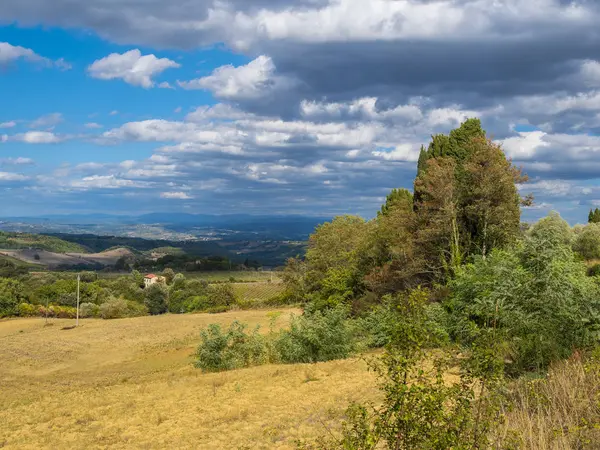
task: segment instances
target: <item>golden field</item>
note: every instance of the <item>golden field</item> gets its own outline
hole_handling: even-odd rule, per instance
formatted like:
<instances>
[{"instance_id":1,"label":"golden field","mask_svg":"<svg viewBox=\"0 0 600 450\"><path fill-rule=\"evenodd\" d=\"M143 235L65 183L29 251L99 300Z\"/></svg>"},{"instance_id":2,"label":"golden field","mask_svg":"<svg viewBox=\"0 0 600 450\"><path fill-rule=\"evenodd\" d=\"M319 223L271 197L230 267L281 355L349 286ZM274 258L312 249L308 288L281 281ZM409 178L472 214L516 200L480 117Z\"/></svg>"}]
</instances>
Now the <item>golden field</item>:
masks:
<instances>
[{"instance_id":1,"label":"golden field","mask_svg":"<svg viewBox=\"0 0 600 450\"><path fill-rule=\"evenodd\" d=\"M323 434L327 425L338 423L350 401L377 399L377 386L364 361L358 358L317 364L295 365L269 365L221 373L205 374L192 366L200 330L210 323L230 324L235 319L254 325L260 324L266 332L272 317L279 312L276 325L285 327L292 309L280 309L276 311L255 310L230 312L216 315L196 314L133 318L108 321L84 319L79 328L67 330L61 328L75 324L73 320L53 320L51 326L44 326L44 319L17 319L0 321L0 447L15 449L161 448L228 449L295 448L295 441Z\"/></svg>"}]
</instances>

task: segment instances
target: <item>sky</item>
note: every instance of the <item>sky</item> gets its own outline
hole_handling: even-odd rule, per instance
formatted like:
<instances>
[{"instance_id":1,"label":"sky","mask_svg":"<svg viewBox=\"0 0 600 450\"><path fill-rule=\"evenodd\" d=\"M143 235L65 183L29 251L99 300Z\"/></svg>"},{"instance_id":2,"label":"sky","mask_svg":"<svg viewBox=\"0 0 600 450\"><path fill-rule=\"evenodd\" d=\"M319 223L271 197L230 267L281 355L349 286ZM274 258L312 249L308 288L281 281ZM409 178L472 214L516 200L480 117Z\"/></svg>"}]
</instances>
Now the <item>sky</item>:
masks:
<instances>
[{"instance_id":1,"label":"sky","mask_svg":"<svg viewBox=\"0 0 600 450\"><path fill-rule=\"evenodd\" d=\"M88 213L137 214L159 212L335 215L349 213L372 217L392 187L412 187L419 149L434 133L446 133L470 116L480 118L486 131L530 177L520 191L536 195L536 205L523 211L524 220L533 220L555 209L572 223L585 222L590 208L600 206L600 3L593 0L85 0L21 0L0 2L0 216Z\"/></svg>"}]
</instances>

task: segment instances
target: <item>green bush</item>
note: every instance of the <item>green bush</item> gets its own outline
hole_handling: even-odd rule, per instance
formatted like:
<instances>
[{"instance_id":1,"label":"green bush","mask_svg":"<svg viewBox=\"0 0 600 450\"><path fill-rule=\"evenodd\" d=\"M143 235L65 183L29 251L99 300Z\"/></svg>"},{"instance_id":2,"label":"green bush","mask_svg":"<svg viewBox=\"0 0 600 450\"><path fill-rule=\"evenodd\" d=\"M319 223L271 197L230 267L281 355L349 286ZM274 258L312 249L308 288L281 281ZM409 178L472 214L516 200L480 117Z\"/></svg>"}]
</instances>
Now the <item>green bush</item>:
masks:
<instances>
[{"instance_id":1,"label":"green bush","mask_svg":"<svg viewBox=\"0 0 600 450\"><path fill-rule=\"evenodd\" d=\"M258 326L251 334L246 331L247 325L235 321L230 326L225 333L218 324L212 324L205 330L201 331L201 343L198 348L195 366L206 372L211 372L229 370L262 364L268 361L269 353L266 338L260 335Z\"/></svg>"},{"instance_id":2,"label":"green bush","mask_svg":"<svg viewBox=\"0 0 600 450\"><path fill-rule=\"evenodd\" d=\"M145 306L135 302L122 299L115 299L113 298L99 306L99 316L103 319L113 319L143 316L148 314L148 310Z\"/></svg>"},{"instance_id":3,"label":"green bush","mask_svg":"<svg viewBox=\"0 0 600 450\"><path fill-rule=\"evenodd\" d=\"M567 358L575 348L585 348L597 341L600 328L600 290L593 278L587 277L585 265L576 258L568 243L568 234L555 216L540 226L536 225L523 246L511 251L494 251L487 259L475 258L474 262L459 270L455 279L451 282L452 298L447 304L451 312L452 334L460 343L471 346L485 330L494 329L506 343L506 358L512 362L506 367L510 373L517 374L527 371L544 371L552 361Z\"/></svg>"},{"instance_id":4,"label":"green bush","mask_svg":"<svg viewBox=\"0 0 600 450\"><path fill-rule=\"evenodd\" d=\"M24 285L20 282L16 280L5 278L0 278L0 317L11 316L18 314L18 308L19 304L25 302L27 298Z\"/></svg>"},{"instance_id":5,"label":"green bush","mask_svg":"<svg viewBox=\"0 0 600 450\"><path fill-rule=\"evenodd\" d=\"M146 289L146 294L144 302L147 308L148 312L152 315L158 315L166 313L168 310L168 289L164 284L160 283L155 283Z\"/></svg>"},{"instance_id":6,"label":"green bush","mask_svg":"<svg viewBox=\"0 0 600 450\"><path fill-rule=\"evenodd\" d=\"M18 315L21 317L31 317L40 316L40 306L38 305L34 305L27 303L21 303L18 307Z\"/></svg>"},{"instance_id":7,"label":"green bush","mask_svg":"<svg viewBox=\"0 0 600 450\"><path fill-rule=\"evenodd\" d=\"M100 313L100 306L93 303L83 303L81 304L80 305L80 317L85 318L87 318L98 317Z\"/></svg>"},{"instance_id":8,"label":"green bush","mask_svg":"<svg viewBox=\"0 0 600 450\"><path fill-rule=\"evenodd\" d=\"M584 227L582 231L577 235L573 247L574 250L588 260L600 258L600 223L590 223Z\"/></svg>"},{"instance_id":9,"label":"green bush","mask_svg":"<svg viewBox=\"0 0 600 450\"><path fill-rule=\"evenodd\" d=\"M348 321L348 309L344 307L337 307L332 309L323 311L316 311L310 314L305 314L299 317L292 317L289 330L282 330L276 338L275 346L282 363L310 363L347 358L356 350L356 345L353 330Z\"/></svg>"}]
</instances>

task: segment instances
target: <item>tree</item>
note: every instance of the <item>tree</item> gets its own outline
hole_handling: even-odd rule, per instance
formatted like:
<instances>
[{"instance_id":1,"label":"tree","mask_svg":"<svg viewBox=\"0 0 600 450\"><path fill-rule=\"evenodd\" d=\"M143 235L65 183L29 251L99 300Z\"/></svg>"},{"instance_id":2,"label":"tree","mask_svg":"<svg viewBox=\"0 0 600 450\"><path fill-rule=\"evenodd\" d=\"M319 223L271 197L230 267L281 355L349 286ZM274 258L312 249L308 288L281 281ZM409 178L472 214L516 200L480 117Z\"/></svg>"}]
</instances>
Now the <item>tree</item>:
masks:
<instances>
[{"instance_id":1,"label":"tree","mask_svg":"<svg viewBox=\"0 0 600 450\"><path fill-rule=\"evenodd\" d=\"M147 288L144 303L148 309L149 313L152 315L157 315L166 313L168 309L168 291L166 287L161 283L156 283Z\"/></svg>"},{"instance_id":2,"label":"tree","mask_svg":"<svg viewBox=\"0 0 600 450\"><path fill-rule=\"evenodd\" d=\"M130 267L127 261L126 257L122 256L116 262L114 267L116 271L129 271Z\"/></svg>"},{"instance_id":3,"label":"tree","mask_svg":"<svg viewBox=\"0 0 600 450\"><path fill-rule=\"evenodd\" d=\"M428 159L425 172L415 181L415 191L418 195L418 201L415 205L416 213L416 227L415 236L416 244L420 251L427 266L426 271L434 278L438 278L444 272L452 271L462 263L461 234L459 219L459 192L455 176L456 170L456 161L448 156Z\"/></svg>"},{"instance_id":4,"label":"tree","mask_svg":"<svg viewBox=\"0 0 600 450\"><path fill-rule=\"evenodd\" d=\"M589 214L588 217L588 223L600 223L600 209L596 208L595 209L591 209Z\"/></svg>"},{"instance_id":5,"label":"tree","mask_svg":"<svg viewBox=\"0 0 600 450\"><path fill-rule=\"evenodd\" d=\"M412 209L413 201L413 196L411 192L406 189L397 189L395 188L387 195L385 204L382 206L380 211L378 211L378 216L388 214L391 209L397 207L401 208L403 210Z\"/></svg>"},{"instance_id":6,"label":"tree","mask_svg":"<svg viewBox=\"0 0 600 450\"><path fill-rule=\"evenodd\" d=\"M506 158L500 146L485 138L476 138L464 144L468 157L465 161L463 168L461 192L461 203L463 228L469 233L466 237L469 241L467 252L471 254L481 254L484 258L491 248L503 248L515 241L519 234L520 216L520 197L515 184L527 180L522 175L520 170L516 168Z\"/></svg>"},{"instance_id":7,"label":"tree","mask_svg":"<svg viewBox=\"0 0 600 450\"><path fill-rule=\"evenodd\" d=\"M423 271L423 262L416 247L414 238L415 216L412 203L412 196L406 195L398 196L388 196L388 200L382 208L385 213L380 212L371 225L369 235L361 263L367 275L365 281L371 290L380 295L416 287L421 280L420 275ZM397 197L397 201L390 201L390 197Z\"/></svg>"},{"instance_id":8,"label":"tree","mask_svg":"<svg viewBox=\"0 0 600 450\"><path fill-rule=\"evenodd\" d=\"M305 259L306 263L306 285L308 293L314 293L318 304L317 309L335 305L347 301L362 290L364 273L361 272L361 258L367 244L369 226L365 220L357 216L344 215L336 217L332 221L320 225L310 237Z\"/></svg>"},{"instance_id":9,"label":"tree","mask_svg":"<svg viewBox=\"0 0 600 450\"><path fill-rule=\"evenodd\" d=\"M592 222L585 226L581 232L576 237L573 245L573 249L587 260L596 259L600 259L600 223L596 223Z\"/></svg>"},{"instance_id":10,"label":"tree","mask_svg":"<svg viewBox=\"0 0 600 450\"><path fill-rule=\"evenodd\" d=\"M175 276L175 274L174 270L170 268L165 268L162 274L165 278L167 285L169 285L172 283Z\"/></svg>"},{"instance_id":11,"label":"tree","mask_svg":"<svg viewBox=\"0 0 600 450\"><path fill-rule=\"evenodd\" d=\"M0 278L0 317L11 316L17 314L19 304L27 301L27 297L25 288L23 284L17 280L4 278Z\"/></svg>"}]
</instances>

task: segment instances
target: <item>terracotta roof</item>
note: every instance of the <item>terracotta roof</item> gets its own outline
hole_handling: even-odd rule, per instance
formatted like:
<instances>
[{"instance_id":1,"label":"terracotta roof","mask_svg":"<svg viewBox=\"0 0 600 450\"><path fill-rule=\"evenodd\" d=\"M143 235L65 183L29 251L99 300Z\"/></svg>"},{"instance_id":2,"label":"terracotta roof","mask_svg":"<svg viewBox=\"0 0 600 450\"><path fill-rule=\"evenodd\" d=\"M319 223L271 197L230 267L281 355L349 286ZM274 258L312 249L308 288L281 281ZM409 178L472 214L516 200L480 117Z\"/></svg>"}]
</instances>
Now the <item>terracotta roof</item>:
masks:
<instances>
[{"instance_id":1,"label":"terracotta roof","mask_svg":"<svg viewBox=\"0 0 600 450\"><path fill-rule=\"evenodd\" d=\"M152 279L158 277L154 274L149 274L145 276L145 278L150 279Z\"/></svg>"}]
</instances>

